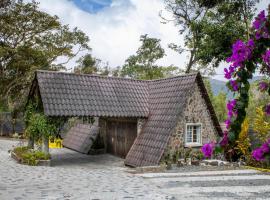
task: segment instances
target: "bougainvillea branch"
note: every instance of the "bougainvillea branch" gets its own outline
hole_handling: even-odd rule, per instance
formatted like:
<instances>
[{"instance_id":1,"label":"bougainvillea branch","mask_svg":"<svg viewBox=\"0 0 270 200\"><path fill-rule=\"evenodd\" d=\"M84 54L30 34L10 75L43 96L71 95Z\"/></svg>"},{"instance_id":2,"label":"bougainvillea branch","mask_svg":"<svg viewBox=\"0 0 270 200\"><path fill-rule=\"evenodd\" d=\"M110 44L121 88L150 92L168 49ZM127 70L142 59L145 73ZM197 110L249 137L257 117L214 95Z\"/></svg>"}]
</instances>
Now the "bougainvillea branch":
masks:
<instances>
[{"instance_id":1,"label":"bougainvillea branch","mask_svg":"<svg viewBox=\"0 0 270 200\"><path fill-rule=\"evenodd\" d=\"M270 15L266 16L265 11L261 11L252 24L252 33L251 38L247 41L237 40L232 46L232 55L225 60L230 63L229 67L224 69L224 76L228 81L227 86L234 94L235 98L227 103L228 116L225 122L227 130L224 132L223 137L219 142L206 144L201 149L205 156L206 157L211 157L208 153L212 153L221 148L226 149L233 149L241 131L241 126L246 116L246 108L248 107L249 97L248 92L250 87L249 80L252 79L255 70L260 70L261 73L270 76L270 25ZM265 150L269 147L270 143L266 143L260 148L255 150L252 155L261 160L265 153L270 153ZM259 91L266 92L270 95L270 90L269 83L265 82L261 82L259 85ZM270 115L270 104L265 106L265 112Z\"/></svg>"}]
</instances>

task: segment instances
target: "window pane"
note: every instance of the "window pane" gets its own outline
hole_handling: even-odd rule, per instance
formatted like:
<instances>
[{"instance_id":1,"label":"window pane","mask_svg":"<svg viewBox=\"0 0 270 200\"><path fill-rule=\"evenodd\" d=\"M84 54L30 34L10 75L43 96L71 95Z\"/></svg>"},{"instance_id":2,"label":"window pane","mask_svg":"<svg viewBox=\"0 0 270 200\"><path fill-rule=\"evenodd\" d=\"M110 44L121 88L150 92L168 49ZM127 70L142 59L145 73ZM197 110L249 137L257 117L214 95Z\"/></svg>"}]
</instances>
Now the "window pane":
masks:
<instances>
[{"instance_id":1,"label":"window pane","mask_svg":"<svg viewBox=\"0 0 270 200\"><path fill-rule=\"evenodd\" d=\"M185 141L186 139L186 143L201 143L201 125L187 125L186 136Z\"/></svg>"},{"instance_id":2,"label":"window pane","mask_svg":"<svg viewBox=\"0 0 270 200\"><path fill-rule=\"evenodd\" d=\"M187 126L187 130L186 139L187 144L188 143L192 142L192 126Z\"/></svg>"},{"instance_id":3,"label":"window pane","mask_svg":"<svg viewBox=\"0 0 270 200\"><path fill-rule=\"evenodd\" d=\"M197 142L197 126L193 126L193 142Z\"/></svg>"},{"instance_id":4,"label":"window pane","mask_svg":"<svg viewBox=\"0 0 270 200\"><path fill-rule=\"evenodd\" d=\"M201 143L200 139L201 141L201 125L198 125L197 128L197 142L200 143Z\"/></svg>"}]
</instances>

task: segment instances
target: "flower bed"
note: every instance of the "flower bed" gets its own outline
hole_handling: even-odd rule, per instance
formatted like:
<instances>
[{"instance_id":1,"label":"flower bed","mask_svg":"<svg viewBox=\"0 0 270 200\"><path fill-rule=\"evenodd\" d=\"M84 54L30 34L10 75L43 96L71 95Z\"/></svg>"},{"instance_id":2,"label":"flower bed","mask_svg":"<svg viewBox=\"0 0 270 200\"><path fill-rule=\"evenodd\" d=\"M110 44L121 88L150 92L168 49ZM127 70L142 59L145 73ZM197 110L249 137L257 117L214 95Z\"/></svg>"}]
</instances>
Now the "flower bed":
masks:
<instances>
[{"instance_id":1,"label":"flower bed","mask_svg":"<svg viewBox=\"0 0 270 200\"><path fill-rule=\"evenodd\" d=\"M40 151L36 151L25 146L21 146L23 147L18 147L14 148L11 152L11 157L21 164L25 164L33 166L50 166L50 155Z\"/></svg>"}]
</instances>

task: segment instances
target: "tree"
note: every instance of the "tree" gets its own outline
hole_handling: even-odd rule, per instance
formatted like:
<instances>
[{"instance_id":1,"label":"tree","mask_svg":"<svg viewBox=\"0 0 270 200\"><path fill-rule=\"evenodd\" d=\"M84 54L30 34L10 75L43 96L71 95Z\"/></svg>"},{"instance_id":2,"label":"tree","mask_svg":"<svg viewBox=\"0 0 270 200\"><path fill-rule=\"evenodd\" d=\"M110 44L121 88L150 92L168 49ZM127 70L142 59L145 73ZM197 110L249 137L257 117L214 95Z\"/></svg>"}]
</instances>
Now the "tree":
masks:
<instances>
[{"instance_id":1,"label":"tree","mask_svg":"<svg viewBox=\"0 0 270 200\"><path fill-rule=\"evenodd\" d=\"M259 139L261 143L265 142L270 136L270 124L269 120L266 115L264 111L262 106L256 108L256 115L254 120L254 124L253 128L256 133L255 137L256 136Z\"/></svg>"},{"instance_id":2,"label":"tree","mask_svg":"<svg viewBox=\"0 0 270 200\"><path fill-rule=\"evenodd\" d=\"M207 90L208 95L214 108L216 114L219 121L219 122L223 122L226 118L226 98L227 98L225 93L221 91L217 96L214 96L211 85L209 79L204 79L204 83Z\"/></svg>"},{"instance_id":3,"label":"tree","mask_svg":"<svg viewBox=\"0 0 270 200\"><path fill-rule=\"evenodd\" d=\"M236 39L249 38L249 27L250 21L254 13L254 7L257 0L243 0L239 1L231 0L222 0L216 1L210 0L164 0L166 5L166 9L173 14L175 24L180 27L180 34L184 35L185 42L184 47L179 46L175 44L170 44L169 47L180 53L185 52L189 54L189 60L184 71L189 74L192 70L203 70L207 73L213 72L214 68L218 66L220 62L225 60L230 55L231 45ZM162 18L167 22L169 20Z\"/></svg>"},{"instance_id":4,"label":"tree","mask_svg":"<svg viewBox=\"0 0 270 200\"><path fill-rule=\"evenodd\" d=\"M250 121L250 125L253 126L254 122L255 119L257 115L256 113L257 108L266 105L269 101L270 103L270 96L267 94L259 91L258 89L259 81L255 81L255 82L250 84L249 97L249 103L247 109L247 116L248 116ZM265 81L266 81L266 79L262 79Z\"/></svg>"},{"instance_id":5,"label":"tree","mask_svg":"<svg viewBox=\"0 0 270 200\"><path fill-rule=\"evenodd\" d=\"M220 122L224 122L227 116L226 103L227 98L226 94L222 91L217 94L219 95L214 96L213 101L214 99L213 104L217 117L219 121Z\"/></svg>"},{"instance_id":6,"label":"tree","mask_svg":"<svg viewBox=\"0 0 270 200\"><path fill-rule=\"evenodd\" d=\"M207 91L209 97L213 105L214 100L214 96L210 81L208 80L210 79L206 78L204 80L204 84Z\"/></svg>"},{"instance_id":7,"label":"tree","mask_svg":"<svg viewBox=\"0 0 270 200\"><path fill-rule=\"evenodd\" d=\"M136 55L132 55L126 60L124 65L121 71L121 75L123 76L127 76L132 78L141 79L153 79L162 78L169 75L173 74L177 69L176 67L172 66L166 67L158 66L156 63L157 61L165 56L165 52L160 43L160 39L153 38L149 38L147 34L140 36L140 42L141 40L142 44L139 48L136 53Z\"/></svg>"},{"instance_id":8,"label":"tree","mask_svg":"<svg viewBox=\"0 0 270 200\"><path fill-rule=\"evenodd\" d=\"M120 76L121 67L117 67L116 69L111 69L108 62L103 62L99 59L94 57L89 53L87 53L87 54L81 57L77 60L78 65L74 68L74 73L83 74L97 74L105 76L110 76L108 75L116 76Z\"/></svg>"},{"instance_id":9,"label":"tree","mask_svg":"<svg viewBox=\"0 0 270 200\"><path fill-rule=\"evenodd\" d=\"M78 62L77 60L78 65L74 68L74 72L76 73L89 74L94 74L98 72L98 66L100 62L100 60L95 58L89 53L79 58Z\"/></svg>"},{"instance_id":10,"label":"tree","mask_svg":"<svg viewBox=\"0 0 270 200\"><path fill-rule=\"evenodd\" d=\"M114 69L112 69L112 76L116 77L120 77L121 75L122 68L119 66L118 66Z\"/></svg>"},{"instance_id":11,"label":"tree","mask_svg":"<svg viewBox=\"0 0 270 200\"><path fill-rule=\"evenodd\" d=\"M222 148L230 151L225 152L230 154L235 161L239 158L235 151L236 142L239 138L239 135L242 129L242 125L247 115L246 109L249 105L249 96L250 84L249 82L253 77L257 70L268 78L270 74L269 70L270 66L270 28L269 24L270 18L270 5L268 11L268 16L266 15L264 10L260 12L253 22L249 41L237 40L232 46L232 55L226 59L230 63L229 67L224 69L225 78L229 80L227 84L228 87L234 94L235 99L228 101L227 105L228 115L226 121L226 125L227 131L224 132L222 140L217 143L212 145L213 151L220 151ZM268 135L262 139L268 139L258 148L252 151L252 156L256 161L270 161L270 139ZM258 90L267 94L270 95L270 85L269 80L259 82ZM270 106L269 102L260 110L262 114L268 117L270 116ZM201 149L204 149L210 145L208 144ZM264 123L261 119L259 124Z\"/></svg>"},{"instance_id":12,"label":"tree","mask_svg":"<svg viewBox=\"0 0 270 200\"><path fill-rule=\"evenodd\" d=\"M38 3L34 2L28 3L24 3L19 0L13 0L3 4L0 10L0 67L0 89L1 93L0 98L0 103L12 110L15 111L21 108L24 104L28 90L34 75L34 71L38 69L53 70L63 69L70 59L77 55L81 51L90 49L87 43L89 40L87 36L81 31L76 28L72 30L66 25L61 24L57 16L52 16L38 9ZM65 60L61 63L56 62L60 56ZM73 50L76 45L76 51Z\"/></svg>"}]
</instances>

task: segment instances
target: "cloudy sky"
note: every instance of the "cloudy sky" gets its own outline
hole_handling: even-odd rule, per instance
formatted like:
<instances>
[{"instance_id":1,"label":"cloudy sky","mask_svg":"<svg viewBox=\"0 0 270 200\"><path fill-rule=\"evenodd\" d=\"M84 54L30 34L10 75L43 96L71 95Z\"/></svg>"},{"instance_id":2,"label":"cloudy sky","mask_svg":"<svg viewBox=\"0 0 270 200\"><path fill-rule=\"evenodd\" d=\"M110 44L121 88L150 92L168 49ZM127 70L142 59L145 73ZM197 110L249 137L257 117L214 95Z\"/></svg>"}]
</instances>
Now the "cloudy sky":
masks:
<instances>
[{"instance_id":1,"label":"cloudy sky","mask_svg":"<svg viewBox=\"0 0 270 200\"><path fill-rule=\"evenodd\" d=\"M155 37L161 39L161 44L165 49L167 56L160 61L160 64L169 65L173 64L183 68L188 59L186 54L180 55L166 47L170 43L183 44L183 39L178 33L178 27L175 27L173 23L165 24L161 23L161 18L159 17L159 13L162 9L164 15L169 18L171 16L164 9L164 5L163 0L39 0L40 4L40 9L53 15L57 15L64 24L69 24L71 28L78 27L88 35L90 39L90 45L92 49L92 54L105 62L109 62L109 66L113 68L114 67L123 65L126 58L135 53L139 46L140 45L139 40L140 35L147 34L151 37ZM270 0L262 0L257 9L265 9L269 1ZM217 74L222 74L225 65L221 65L217 70ZM75 64L75 58L69 65L71 69ZM223 79L223 75L216 75L215 79Z\"/></svg>"}]
</instances>

